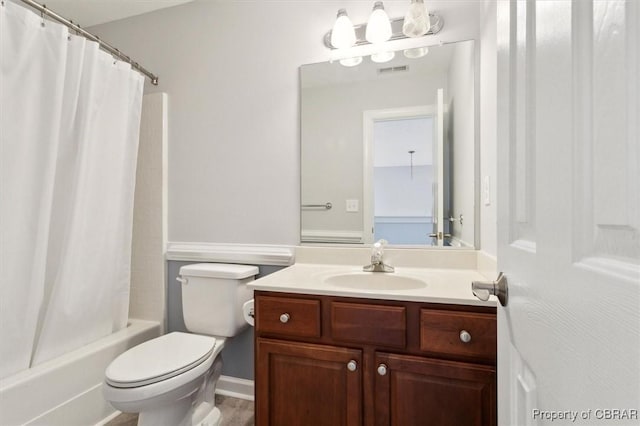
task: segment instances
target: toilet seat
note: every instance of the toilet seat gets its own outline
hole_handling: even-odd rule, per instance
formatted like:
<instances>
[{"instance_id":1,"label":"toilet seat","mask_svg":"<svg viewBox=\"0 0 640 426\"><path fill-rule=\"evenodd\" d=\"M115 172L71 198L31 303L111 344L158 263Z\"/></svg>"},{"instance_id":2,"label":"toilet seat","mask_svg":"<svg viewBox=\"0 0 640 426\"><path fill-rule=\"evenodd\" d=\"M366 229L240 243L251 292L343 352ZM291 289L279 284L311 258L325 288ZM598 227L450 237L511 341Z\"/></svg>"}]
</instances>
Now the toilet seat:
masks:
<instances>
[{"instance_id":1,"label":"toilet seat","mask_svg":"<svg viewBox=\"0 0 640 426\"><path fill-rule=\"evenodd\" d=\"M127 351L119 356L110 364L105 373L107 384L116 388L133 388L145 386L163 381L182 374L193 369L210 358L216 346L216 339L212 337L178 332L173 332L145 342Z\"/></svg>"}]
</instances>

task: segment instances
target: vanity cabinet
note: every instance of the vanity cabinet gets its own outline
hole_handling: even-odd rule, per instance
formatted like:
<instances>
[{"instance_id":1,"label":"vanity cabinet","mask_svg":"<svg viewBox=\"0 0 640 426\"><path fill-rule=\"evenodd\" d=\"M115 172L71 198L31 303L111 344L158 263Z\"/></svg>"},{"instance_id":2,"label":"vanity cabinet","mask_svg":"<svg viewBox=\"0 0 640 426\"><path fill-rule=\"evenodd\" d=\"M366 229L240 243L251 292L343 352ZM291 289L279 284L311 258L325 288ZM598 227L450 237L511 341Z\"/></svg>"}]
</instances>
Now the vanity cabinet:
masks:
<instances>
[{"instance_id":1,"label":"vanity cabinet","mask_svg":"<svg viewBox=\"0 0 640 426\"><path fill-rule=\"evenodd\" d=\"M258 426L315 425L480 426L496 425L496 326L495 307L484 307L308 295L255 291L256 399L256 422Z\"/></svg>"}]
</instances>

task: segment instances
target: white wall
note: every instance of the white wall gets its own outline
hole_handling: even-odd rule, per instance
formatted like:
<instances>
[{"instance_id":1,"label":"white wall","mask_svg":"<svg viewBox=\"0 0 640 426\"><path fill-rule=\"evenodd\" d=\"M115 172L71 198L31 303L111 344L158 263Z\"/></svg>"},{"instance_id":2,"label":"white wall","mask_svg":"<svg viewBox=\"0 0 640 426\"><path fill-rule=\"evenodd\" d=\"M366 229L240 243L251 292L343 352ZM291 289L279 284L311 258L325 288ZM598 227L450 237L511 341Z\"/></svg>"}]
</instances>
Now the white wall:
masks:
<instances>
[{"instance_id":1,"label":"white wall","mask_svg":"<svg viewBox=\"0 0 640 426\"><path fill-rule=\"evenodd\" d=\"M365 22L374 2L350 1L266 1L199 1L91 28L96 33L160 76L160 87L147 87L148 91L162 91L169 94L169 241L182 241L234 243L294 244L299 242L299 111L298 67L303 64L328 60L328 51L322 44L322 37L333 23L338 8L345 6L355 23ZM445 19L444 29L433 41L453 41L478 38L479 1L429 1L431 11L438 11ZM392 17L404 15L408 1L387 1L384 6Z\"/></svg>"},{"instance_id":2,"label":"white wall","mask_svg":"<svg viewBox=\"0 0 640 426\"><path fill-rule=\"evenodd\" d=\"M497 215L496 211L497 171L496 159L497 155L496 141L497 137L497 75L496 20L496 0L483 0L480 18L481 27L480 44L481 57L480 62L480 174L481 178L480 187L480 218L481 236L480 247L483 252L495 257L497 254ZM483 181L487 175L489 179L489 191L490 205L485 205L483 193Z\"/></svg>"}]
</instances>

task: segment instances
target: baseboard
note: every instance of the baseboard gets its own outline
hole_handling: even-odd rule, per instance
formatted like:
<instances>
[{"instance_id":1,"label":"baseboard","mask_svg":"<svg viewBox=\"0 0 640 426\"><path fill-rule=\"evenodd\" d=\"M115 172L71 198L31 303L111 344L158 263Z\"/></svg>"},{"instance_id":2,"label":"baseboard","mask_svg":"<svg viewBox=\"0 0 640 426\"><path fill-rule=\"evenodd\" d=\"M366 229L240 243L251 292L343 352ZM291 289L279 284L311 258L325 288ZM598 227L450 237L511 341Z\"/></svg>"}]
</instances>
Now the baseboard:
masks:
<instances>
[{"instance_id":1,"label":"baseboard","mask_svg":"<svg viewBox=\"0 0 640 426\"><path fill-rule=\"evenodd\" d=\"M216 393L222 395L252 401L254 400L254 381L250 380L232 377L222 375L218 381L216 388Z\"/></svg>"}]
</instances>

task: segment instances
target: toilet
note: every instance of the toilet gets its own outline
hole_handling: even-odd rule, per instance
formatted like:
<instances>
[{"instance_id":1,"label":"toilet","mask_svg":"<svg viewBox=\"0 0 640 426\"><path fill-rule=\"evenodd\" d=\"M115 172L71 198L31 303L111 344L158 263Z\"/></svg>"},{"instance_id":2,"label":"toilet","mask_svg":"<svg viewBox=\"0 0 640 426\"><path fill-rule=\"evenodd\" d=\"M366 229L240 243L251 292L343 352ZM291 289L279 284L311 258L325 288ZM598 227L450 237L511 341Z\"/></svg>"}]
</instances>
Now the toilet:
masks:
<instances>
[{"instance_id":1,"label":"toilet","mask_svg":"<svg viewBox=\"0 0 640 426\"><path fill-rule=\"evenodd\" d=\"M252 291L246 285L259 273L256 266L209 263L181 266L177 280L181 282L183 314L186 328L191 333L173 332L145 342L128 350L116 358L106 369L103 394L113 407L122 412L139 413L138 426L190 426L194 425L215 426L220 422L220 411L215 406L215 388L222 369L222 359L220 354L225 344L225 339L237 335L248 326L243 316L242 305L253 297Z\"/></svg>"}]
</instances>

